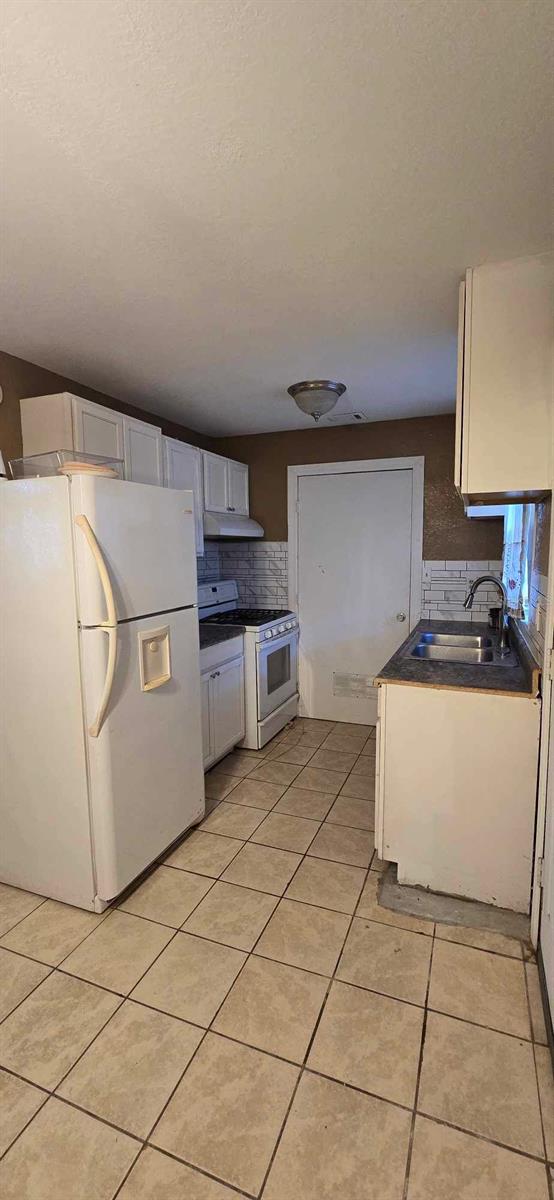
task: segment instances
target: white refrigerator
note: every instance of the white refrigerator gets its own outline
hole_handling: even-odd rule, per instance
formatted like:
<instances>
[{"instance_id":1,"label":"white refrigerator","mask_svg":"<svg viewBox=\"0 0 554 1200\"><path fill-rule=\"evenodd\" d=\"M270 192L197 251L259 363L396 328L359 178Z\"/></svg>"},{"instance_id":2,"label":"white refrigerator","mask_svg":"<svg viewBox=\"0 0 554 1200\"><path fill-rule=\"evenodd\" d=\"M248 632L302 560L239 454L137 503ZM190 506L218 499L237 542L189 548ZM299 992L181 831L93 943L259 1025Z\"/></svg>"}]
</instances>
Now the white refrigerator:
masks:
<instances>
[{"instance_id":1,"label":"white refrigerator","mask_svg":"<svg viewBox=\"0 0 554 1200\"><path fill-rule=\"evenodd\" d=\"M204 813L195 541L192 493L80 474L10 482L0 488L1 525L0 662L1 713L0 726L0 877L1 881L99 912Z\"/></svg>"}]
</instances>

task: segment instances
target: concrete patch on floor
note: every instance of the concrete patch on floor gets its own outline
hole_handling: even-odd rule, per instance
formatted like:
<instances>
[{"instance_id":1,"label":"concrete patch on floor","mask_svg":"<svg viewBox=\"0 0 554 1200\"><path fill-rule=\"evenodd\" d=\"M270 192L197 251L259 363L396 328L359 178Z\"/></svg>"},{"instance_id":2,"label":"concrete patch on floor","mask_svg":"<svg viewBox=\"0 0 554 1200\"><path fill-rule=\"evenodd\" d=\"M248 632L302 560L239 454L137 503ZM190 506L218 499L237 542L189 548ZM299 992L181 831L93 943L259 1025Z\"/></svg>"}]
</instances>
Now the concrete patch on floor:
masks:
<instances>
[{"instance_id":1,"label":"concrete patch on floor","mask_svg":"<svg viewBox=\"0 0 554 1200\"><path fill-rule=\"evenodd\" d=\"M391 910L433 920L443 924L466 926L498 933L529 943L530 919L525 915L479 902L434 892L420 887L399 884L397 880L397 866L391 862L382 876L378 903Z\"/></svg>"}]
</instances>

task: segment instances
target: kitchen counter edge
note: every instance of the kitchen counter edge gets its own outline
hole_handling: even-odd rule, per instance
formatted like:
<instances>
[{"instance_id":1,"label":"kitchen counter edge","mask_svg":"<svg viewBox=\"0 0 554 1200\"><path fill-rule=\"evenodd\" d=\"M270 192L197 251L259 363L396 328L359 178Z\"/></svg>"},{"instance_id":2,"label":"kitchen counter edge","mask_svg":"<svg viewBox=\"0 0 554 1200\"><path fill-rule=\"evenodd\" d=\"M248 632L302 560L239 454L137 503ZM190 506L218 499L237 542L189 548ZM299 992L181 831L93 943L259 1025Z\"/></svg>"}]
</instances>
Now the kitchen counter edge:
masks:
<instances>
[{"instance_id":1,"label":"kitchen counter edge","mask_svg":"<svg viewBox=\"0 0 554 1200\"><path fill-rule=\"evenodd\" d=\"M463 634L471 633L491 637L491 630L486 624L473 622L420 620L402 644L374 679L374 685L394 683L410 686L489 693L535 699L539 696L541 670L519 632L514 622L510 620L510 634L512 646L518 658L518 665L512 667L488 665L484 666L436 660L423 660L404 655L408 644L424 632Z\"/></svg>"}]
</instances>

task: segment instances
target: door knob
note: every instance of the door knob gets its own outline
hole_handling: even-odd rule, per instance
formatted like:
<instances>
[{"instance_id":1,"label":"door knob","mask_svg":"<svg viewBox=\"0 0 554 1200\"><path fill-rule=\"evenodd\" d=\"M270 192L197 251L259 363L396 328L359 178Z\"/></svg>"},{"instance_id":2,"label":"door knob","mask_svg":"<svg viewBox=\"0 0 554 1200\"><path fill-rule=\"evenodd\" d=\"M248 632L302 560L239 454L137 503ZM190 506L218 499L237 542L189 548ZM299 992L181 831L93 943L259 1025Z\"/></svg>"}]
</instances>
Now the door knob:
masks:
<instances>
[{"instance_id":1,"label":"door knob","mask_svg":"<svg viewBox=\"0 0 554 1200\"><path fill-rule=\"evenodd\" d=\"M406 614L402 612L398 612L400 613L397 613L396 618L398 622L404 622L406 619Z\"/></svg>"}]
</instances>

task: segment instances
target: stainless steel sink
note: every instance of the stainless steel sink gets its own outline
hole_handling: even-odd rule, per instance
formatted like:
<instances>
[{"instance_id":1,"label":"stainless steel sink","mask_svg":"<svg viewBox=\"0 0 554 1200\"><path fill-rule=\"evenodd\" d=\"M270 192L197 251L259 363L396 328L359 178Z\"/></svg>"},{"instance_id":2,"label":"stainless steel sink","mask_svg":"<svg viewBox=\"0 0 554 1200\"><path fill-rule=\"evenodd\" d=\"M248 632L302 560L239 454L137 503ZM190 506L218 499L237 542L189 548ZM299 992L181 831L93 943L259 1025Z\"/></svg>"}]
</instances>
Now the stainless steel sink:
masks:
<instances>
[{"instance_id":1,"label":"stainless steel sink","mask_svg":"<svg viewBox=\"0 0 554 1200\"><path fill-rule=\"evenodd\" d=\"M449 647L447 646L474 648L478 649L492 647L492 638L480 635L425 632L420 635L420 644L434 646ZM423 654L418 656L425 657Z\"/></svg>"},{"instance_id":2,"label":"stainless steel sink","mask_svg":"<svg viewBox=\"0 0 554 1200\"><path fill-rule=\"evenodd\" d=\"M494 662L494 653L492 647L491 639L485 638L461 638L457 644L451 635L451 643L446 643L441 640L440 644L431 643L422 639L411 652L413 657L425 659L457 662L476 665ZM436 636L441 639L449 635L422 635L425 637ZM479 641L488 645L478 645Z\"/></svg>"}]
</instances>

